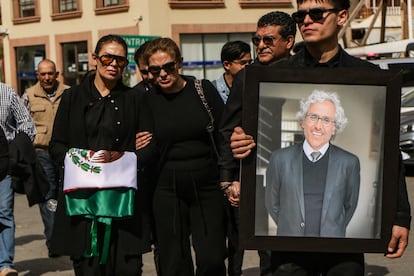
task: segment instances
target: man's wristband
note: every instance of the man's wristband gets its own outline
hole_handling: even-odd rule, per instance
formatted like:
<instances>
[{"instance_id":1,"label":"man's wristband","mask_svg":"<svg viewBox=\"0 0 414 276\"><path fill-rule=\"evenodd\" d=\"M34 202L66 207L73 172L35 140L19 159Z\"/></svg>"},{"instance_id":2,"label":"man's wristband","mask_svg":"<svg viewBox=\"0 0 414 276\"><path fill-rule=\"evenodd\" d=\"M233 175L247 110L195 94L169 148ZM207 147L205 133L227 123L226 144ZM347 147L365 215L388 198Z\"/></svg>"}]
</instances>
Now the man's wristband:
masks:
<instances>
[{"instance_id":1,"label":"man's wristband","mask_svg":"<svg viewBox=\"0 0 414 276\"><path fill-rule=\"evenodd\" d=\"M220 190L224 191L225 190L229 188L232 184L232 182L224 182L223 184L223 181L221 185L220 183Z\"/></svg>"}]
</instances>

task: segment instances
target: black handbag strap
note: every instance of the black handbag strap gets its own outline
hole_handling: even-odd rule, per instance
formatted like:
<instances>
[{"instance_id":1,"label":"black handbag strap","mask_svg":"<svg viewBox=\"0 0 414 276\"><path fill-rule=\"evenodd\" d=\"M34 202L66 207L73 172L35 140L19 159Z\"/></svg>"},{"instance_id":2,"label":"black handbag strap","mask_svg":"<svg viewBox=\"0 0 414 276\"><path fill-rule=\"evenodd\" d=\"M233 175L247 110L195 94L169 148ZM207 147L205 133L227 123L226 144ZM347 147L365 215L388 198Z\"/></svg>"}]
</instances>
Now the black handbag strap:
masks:
<instances>
[{"instance_id":1,"label":"black handbag strap","mask_svg":"<svg viewBox=\"0 0 414 276\"><path fill-rule=\"evenodd\" d=\"M209 126L208 127L212 128L214 131L214 118L212 114L211 110L205 97L202 85L202 81L200 79L196 79L198 80L195 80L195 87L200 98L209 116L210 120Z\"/></svg>"},{"instance_id":2,"label":"black handbag strap","mask_svg":"<svg viewBox=\"0 0 414 276\"><path fill-rule=\"evenodd\" d=\"M207 112L210 119L210 121L206 128L206 129L209 134L213 151L218 159L219 155L215 142L213 134L214 130L214 118L212 114L210 106L208 104L207 100L206 100L202 85L202 81L200 79L196 79L194 82L197 93L198 94L201 101Z\"/></svg>"}]
</instances>

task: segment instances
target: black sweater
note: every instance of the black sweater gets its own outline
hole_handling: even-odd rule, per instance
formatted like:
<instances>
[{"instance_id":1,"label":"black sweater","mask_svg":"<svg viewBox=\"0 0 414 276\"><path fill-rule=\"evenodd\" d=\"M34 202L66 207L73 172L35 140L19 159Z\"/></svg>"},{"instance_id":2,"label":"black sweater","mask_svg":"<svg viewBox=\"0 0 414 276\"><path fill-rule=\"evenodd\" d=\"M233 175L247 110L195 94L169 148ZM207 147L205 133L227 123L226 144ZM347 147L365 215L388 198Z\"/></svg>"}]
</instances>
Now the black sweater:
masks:
<instances>
[{"instance_id":1,"label":"black sweater","mask_svg":"<svg viewBox=\"0 0 414 276\"><path fill-rule=\"evenodd\" d=\"M211 162L212 152L211 141L207 132L206 127L210 121L208 114L199 97L195 88L193 79L182 76L187 82L185 86L182 90L175 93L164 93L158 86L154 86L149 94L149 102L150 108L153 114L154 124L154 132L161 154L160 167L165 166L176 169L193 169L205 167L207 162ZM202 83L204 93L215 120L215 129L218 129L216 124L220 120L223 108L223 103L214 86L208 80L203 80Z\"/></svg>"}]
</instances>

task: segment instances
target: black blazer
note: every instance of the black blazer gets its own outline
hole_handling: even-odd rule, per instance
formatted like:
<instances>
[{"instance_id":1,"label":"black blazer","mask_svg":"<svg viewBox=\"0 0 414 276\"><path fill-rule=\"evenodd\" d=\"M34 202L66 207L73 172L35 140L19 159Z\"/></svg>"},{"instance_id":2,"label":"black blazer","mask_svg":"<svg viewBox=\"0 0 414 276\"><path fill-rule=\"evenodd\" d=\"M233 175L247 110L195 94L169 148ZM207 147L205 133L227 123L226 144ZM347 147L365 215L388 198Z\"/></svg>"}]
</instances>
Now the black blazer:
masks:
<instances>
[{"instance_id":1,"label":"black blazer","mask_svg":"<svg viewBox=\"0 0 414 276\"><path fill-rule=\"evenodd\" d=\"M63 165L65 155L69 148L78 148L91 149L94 145L89 145L85 120L86 111L95 100L92 92L94 75L90 75L79 85L70 88L64 92L55 119L51 141L49 145L49 151L52 157L58 164ZM145 130L153 132L151 114L145 101L145 94L140 94L119 82L117 86L111 91L111 99L118 110L109 123L115 131L116 137L108 138L111 146L108 150L125 151L135 151L135 133ZM65 199L62 189L62 182L60 178L59 187L58 204L53 232L52 245L52 251L58 255L82 256L90 243L90 234L91 220L85 219L80 216L70 217L66 215L66 208ZM150 250L149 227L143 215L142 191L138 188L135 201L134 215L131 219L116 220L112 221L112 231L119 250L128 254L135 254ZM155 146L151 141L149 146L137 152L138 165L141 169L144 164L149 163L157 157Z\"/></svg>"},{"instance_id":2,"label":"black blazer","mask_svg":"<svg viewBox=\"0 0 414 276\"><path fill-rule=\"evenodd\" d=\"M36 153L32 142L27 134L20 132L16 136L9 145L9 172L12 177L12 186L14 191L20 193L25 194L28 200L29 206L46 201L45 197L49 190L48 180L42 166L36 157Z\"/></svg>"}]
</instances>

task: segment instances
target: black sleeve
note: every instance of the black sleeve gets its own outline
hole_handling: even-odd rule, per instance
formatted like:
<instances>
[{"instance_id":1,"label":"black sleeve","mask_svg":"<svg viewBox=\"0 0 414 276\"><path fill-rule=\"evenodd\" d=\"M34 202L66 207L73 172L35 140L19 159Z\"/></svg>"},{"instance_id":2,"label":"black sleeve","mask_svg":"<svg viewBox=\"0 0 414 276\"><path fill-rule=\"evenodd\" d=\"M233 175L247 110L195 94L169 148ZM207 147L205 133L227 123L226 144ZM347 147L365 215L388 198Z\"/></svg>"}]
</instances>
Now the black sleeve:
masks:
<instances>
[{"instance_id":1,"label":"black sleeve","mask_svg":"<svg viewBox=\"0 0 414 276\"><path fill-rule=\"evenodd\" d=\"M69 119L70 113L69 108L71 104L71 89L69 89L64 92L55 117L52 135L51 140L49 144L49 152L52 158L59 166L63 165L64 161L65 155L69 148L69 144L70 130L68 126L70 125Z\"/></svg>"},{"instance_id":2,"label":"black sleeve","mask_svg":"<svg viewBox=\"0 0 414 276\"><path fill-rule=\"evenodd\" d=\"M402 162L401 153L400 155L400 159L399 186L396 217L395 216L394 225L402 226L407 228L410 229L411 215L411 210L407 191L405 175L405 170L404 166Z\"/></svg>"},{"instance_id":3,"label":"black sleeve","mask_svg":"<svg viewBox=\"0 0 414 276\"><path fill-rule=\"evenodd\" d=\"M238 180L238 174L240 165L240 161L234 158L230 145L230 138L233 131L236 126L241 126L242 108L242 95L243 91L245 70L243 68L235 77L227 102L224 109L220 124L219 135L219 144L220 158L219 162L220 172L220 181L229 181Z\"/></svg>"},{"instance_id":4,"label":"black sleeve","mask_svg":"<svg viewBox=\"0 0 414 276\"><path fill-rule=\"evenodd\" d=\"M202 83L203 89L205 93L206 99L211 109L214 120L214 125L215 129L219 129L219 123L221 120L223 112L224 106L223 100L221 98L217 90L209 80L203 80Z\"/></svg>"},{"instance_id":5,"label":"black sleeve","mask_svg":"<svg viewBox=\"0 0 414 276\"><path fill-rule=\"evenodd\" d=\"M221 120L223 112L224 107L224 103L217 90L209 80L203 80L202 83L203 91L204 91L207 102L211 110L213 118L214 118L214 130L213 134L214 136L215 146L218 152L219 150L218 146L219 144L219 124Z\"/></svg>"},{"instance_id":6,"label":"black sleeve","mask_svg":"<svg viewBox=\"0 0 414 276\"><path fill-rule=\"evenodd\" d=\"M147 131L151 133L154 133L153 119L151 111L149 107L148 98L149 95L148 92L137 92L137 99L138 111L136 116L138 116L138 128L137 132ZM150 143L144 149L137 150L138 164L139 168L143 168L153 164L159 159L159 154L158 150L157 143L155 136L153 135Z\"/></svg>"},{"instance_id":7,"label":"black sleeve","mask_svg":"<svg viewBox=\"0 0 414 276\"><path fill-rule=\"evenodd\" d=\"M0 126L0 181L4 179L4 178L7 174L8 170L9 159L8 150L8 142L5 136L3 129Z\"/></svg>"}]
</instances>

